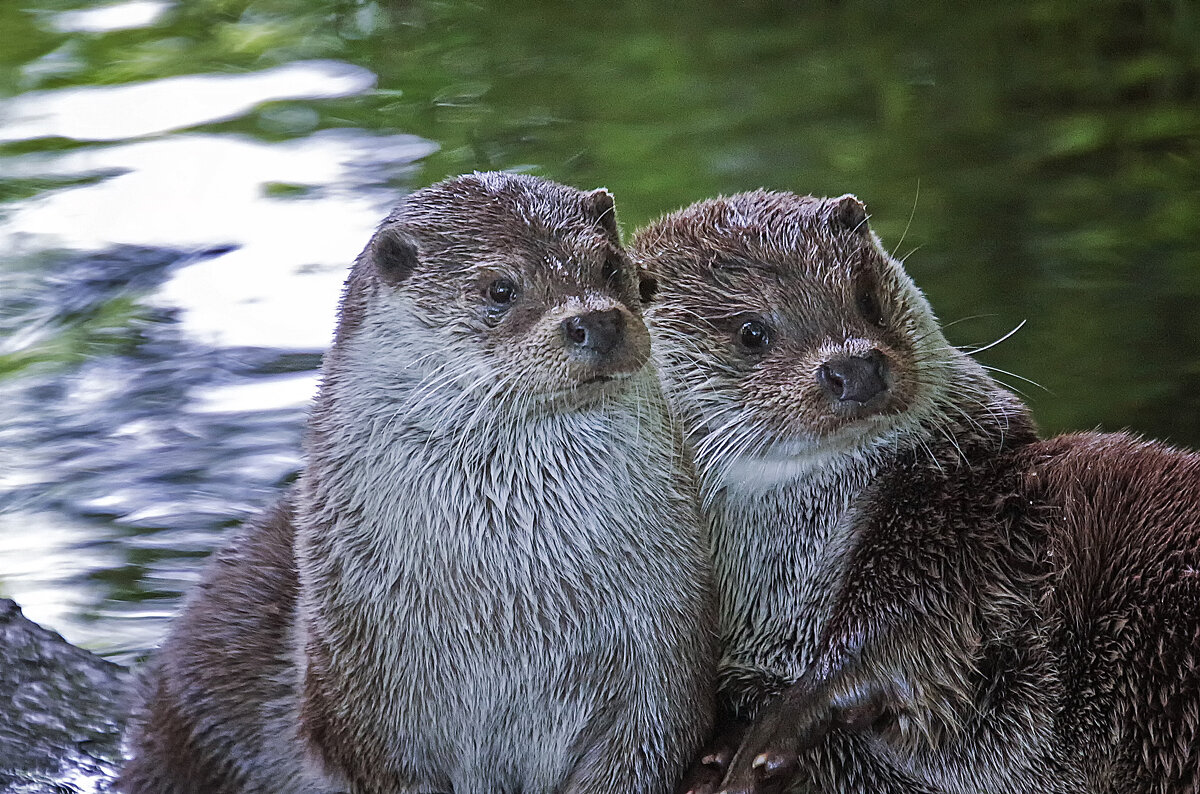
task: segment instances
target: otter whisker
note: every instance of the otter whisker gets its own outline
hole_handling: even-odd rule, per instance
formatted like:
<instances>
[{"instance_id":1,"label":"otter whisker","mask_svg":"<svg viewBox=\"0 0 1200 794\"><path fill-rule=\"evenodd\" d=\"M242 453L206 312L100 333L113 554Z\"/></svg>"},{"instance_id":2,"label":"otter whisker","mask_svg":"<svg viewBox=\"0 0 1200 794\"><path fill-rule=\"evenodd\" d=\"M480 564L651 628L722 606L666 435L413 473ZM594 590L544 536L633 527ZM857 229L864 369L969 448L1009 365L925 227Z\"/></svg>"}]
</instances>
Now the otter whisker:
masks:
<instances>
[{"instance_id":1,"label":"otter whisker","mask_svg":"<svg viewBox=\"0 0 1200 794\"><path fill-rule=\"evenodd\" d=\"M981 352L991 349L1010 338L1022 329L1026 324L1028 320L1023 320L1011 330L996 340L988 344L981 347L971 349L966 351L969 355L974 356Z\"/></svg>"},{"instance_id":2,"label":"otter whisker","mask_svg":"<svg viewBox=\"0 0 1200 794\"><path fill-rule=\"evenodd\" d=\"M939 472L944 473L944 469L939 459L924 438L918 436L916 439L919 446L922 448Z\"/></svg>"},{"instance_id":3,"label":"otter whisker","mask_svg":"<svg viewBox=\"0 0 1200 794\"><path fill-rule=\"evenodd\" d=\"M1021 380L1041 389L1049 394L1054 394L1048 388L1039 383L1024 376L993 366L980 364L984 369L990 372L997 372ZM1010 389L1014 387L1009 386Z\"/></svg>"},{"instance_id":4,"label":"otter whisker","mask_svg":"<svg viewBox=\"0 0 1200 794\"><path fill-rule=\"evenodd\" d=\"M904 241L914 219L920 193L920 181L918 177L913 202L908 219L899 239L888 255L895 257L896 252Z\"/></svg>"},{"instance_id":5,"label":"otter whisker","mask_svg":"<svg viewBox=\"0 0 1200 794\"><path fill-rule=\"evenodd\" d=\"M971 315L959 318L959 319L941 324L941 330L943 333L945 329L963 322L971 321L972 320L999 316L995 313L982 313L980 314Z\"/></svg>"},{"instance_id":6,"label":"otter whisker","mask_svg":"<svg viewBox=\"0 0 1200 794\"><path fill-rule=\"evenodd\" d=\"M959 458L970 468L971 462L967 455L963 451L951 429L946 425L941 422L930 419L930 423L953 447L957 453Z\"/></svg>"}]
</instances>

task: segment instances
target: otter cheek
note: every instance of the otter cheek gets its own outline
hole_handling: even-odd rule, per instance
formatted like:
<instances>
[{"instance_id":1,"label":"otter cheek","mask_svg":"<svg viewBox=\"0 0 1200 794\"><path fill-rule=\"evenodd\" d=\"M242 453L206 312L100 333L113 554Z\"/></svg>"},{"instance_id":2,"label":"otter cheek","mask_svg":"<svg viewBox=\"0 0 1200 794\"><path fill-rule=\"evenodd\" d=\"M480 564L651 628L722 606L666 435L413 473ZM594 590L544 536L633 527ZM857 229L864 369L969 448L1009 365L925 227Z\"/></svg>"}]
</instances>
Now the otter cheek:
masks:
<instances>
[{"instance_id":1,"label":"otter cheek","mask_svg":"<svg viewBox=\"0 0 1200 794\"><path fill-rule=\"evenodd\" d=\"M626 372L631 373L637 372L649 361L651 350L651 339L650 334L643 321L628 314L630 324L627 334L625 354L626 359L622 364Z\"/></svg>"}]
</instances>

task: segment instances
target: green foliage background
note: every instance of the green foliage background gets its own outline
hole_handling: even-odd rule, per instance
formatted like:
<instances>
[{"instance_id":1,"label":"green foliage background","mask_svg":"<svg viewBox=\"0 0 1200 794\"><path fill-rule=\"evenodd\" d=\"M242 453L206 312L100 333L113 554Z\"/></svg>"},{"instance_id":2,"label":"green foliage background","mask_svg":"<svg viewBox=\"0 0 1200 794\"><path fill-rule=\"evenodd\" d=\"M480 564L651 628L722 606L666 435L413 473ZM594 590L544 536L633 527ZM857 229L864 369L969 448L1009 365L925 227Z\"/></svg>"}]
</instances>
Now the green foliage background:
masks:
<instances>
[{"instance_id":1,"label":"green foliage background","mask_svg":"<svg viewBox=\"0 0 1200 794\"><path fill-rule=\"evenodd\" d=\"M946 321L985 315L953 326L957 343L987 343L1025 318L1029 326L983 358L990 363L1039 382L1050 392L1026 388L1046 429L1125 426L1200 445L1200 315L1194 309L1200 286L1200 17L1195 3L1126 1L977 3L819 2L696 2L673 7L633 2L352 2L345 0L192 0L174 8L166 25L94 36L55 35L35 21L70 4L43 0L33 4L0 4L0 91L116 83L205 71L253 70L302 58L337 58L365 66L380 76L371 96L319 103L315 125L416 133L442 146L420 166L419 184L471 169L522 168L584 186L602 184L615 191L626 229L700 197L763 186L826 194L854 192L867 202L875 229L902 254ZM309 133L314 122L277 102L215 128L280 139ZM8 199L36 193L40 186L0 181ZM42 140L35 148L70 145Z\"/></svg>"}]
</instances>

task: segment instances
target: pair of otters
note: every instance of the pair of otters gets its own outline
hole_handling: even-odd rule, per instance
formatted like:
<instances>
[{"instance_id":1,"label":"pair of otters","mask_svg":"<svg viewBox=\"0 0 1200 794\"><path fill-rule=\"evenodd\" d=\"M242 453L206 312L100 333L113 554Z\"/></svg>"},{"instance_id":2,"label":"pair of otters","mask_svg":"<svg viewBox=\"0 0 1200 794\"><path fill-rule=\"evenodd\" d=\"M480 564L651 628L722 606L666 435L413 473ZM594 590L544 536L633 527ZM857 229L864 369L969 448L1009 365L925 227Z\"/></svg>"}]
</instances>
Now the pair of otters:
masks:
<instances>
[{"instance_id":1,"label":"pair of otters","mask_svg":"<svg viewBox=\"0 0 1200 794\"><path fill-rule=\"evenodd\" d=\"M852 196L828 199L760 191L702 202L652 224L622 250L611 197L525 176L475 173L416 192L384 221L351 272L307 435L305 467L294 490L217 557L151 667L120 787L126 792L667 792L683 778L682 790L880 792L1184 792L1200 785L1200 457L1122 434L1083 433L1039 441L1025 407L944 337L924 297L868 228L864 206Z\"/></svg>"}]
</instances>

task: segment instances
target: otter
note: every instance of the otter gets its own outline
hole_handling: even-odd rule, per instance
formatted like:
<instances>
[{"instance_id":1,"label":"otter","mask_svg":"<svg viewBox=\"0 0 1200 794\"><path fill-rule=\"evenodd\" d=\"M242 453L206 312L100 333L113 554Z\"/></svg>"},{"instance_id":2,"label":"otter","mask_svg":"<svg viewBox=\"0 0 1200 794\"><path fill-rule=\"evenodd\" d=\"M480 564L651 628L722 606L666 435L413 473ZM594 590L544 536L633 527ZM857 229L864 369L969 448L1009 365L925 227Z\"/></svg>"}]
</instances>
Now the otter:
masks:
<instances>
[{"instance_id":1,"label":"otter","mask_svg":"<svg viewBox=\"0 0 1200 794\"><path fill-rule=\"evenodd\" d=\"M655 285L638 274L620 243L612 196L603 189L585 192L534 177L489 173L457 177L414 193L384 221L350 272L307 433L303 471L284 502L218 556L158 655L130 743L135 754L120 784L128 792L640 792L667 793L679 779L711 726L716 654L715 617L707 539L697 512L695 478L652 366L642 306Z\"/></svg>"},{"instance_id":2,"label":"otter","mask_svg":"<svg viewBox=\"0 0 1200 794\"><path fill-rule=\"evenodd\" d=\"M713 545L722 637L717 734L682 786L692 792L764 792L790 788L846 792L1183 792L1200 788L1200 455L1121 433L1078 433L1040 440L1028 409L970 356L948 344L925 297L870 230L864 205L851 194L831 199L758 191L705 201L667 216L636 234L630 253L659 280L659 293L647 316L664 385L693 449Z\"/></svg>"}]
</instances>

